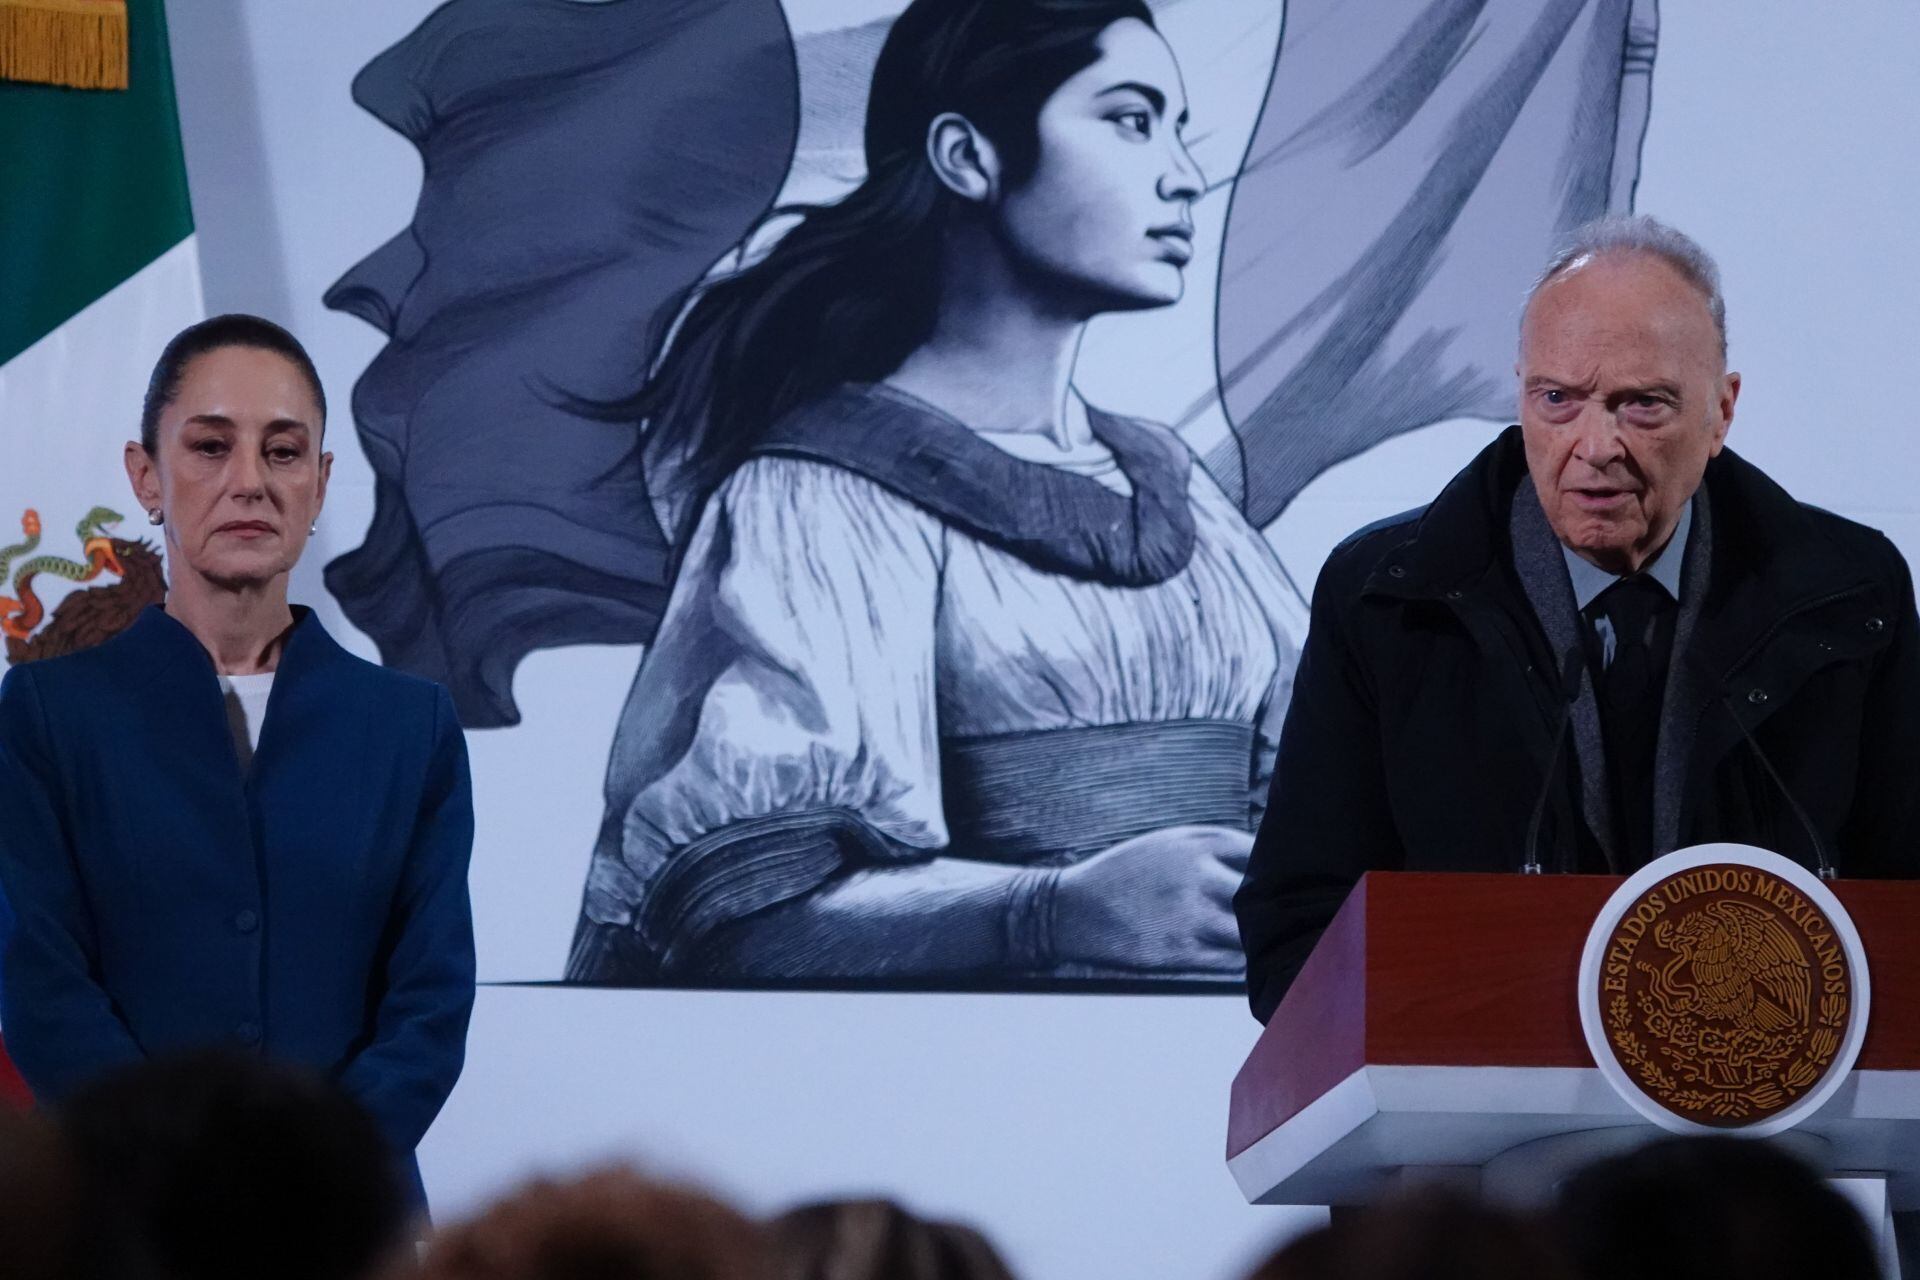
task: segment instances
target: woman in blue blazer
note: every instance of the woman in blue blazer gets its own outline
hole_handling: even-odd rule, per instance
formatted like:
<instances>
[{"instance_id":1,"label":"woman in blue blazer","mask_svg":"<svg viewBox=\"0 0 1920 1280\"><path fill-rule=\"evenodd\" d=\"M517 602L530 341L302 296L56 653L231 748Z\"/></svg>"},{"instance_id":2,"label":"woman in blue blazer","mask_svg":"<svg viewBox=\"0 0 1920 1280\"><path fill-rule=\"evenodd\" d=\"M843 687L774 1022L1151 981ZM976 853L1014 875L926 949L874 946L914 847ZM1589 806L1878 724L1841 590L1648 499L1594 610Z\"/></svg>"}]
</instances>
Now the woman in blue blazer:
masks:
<instances>
[{"instance_id":1,"label":"woman in blue blazer","mask_svg":"<svg viewBox=\"0 0 1920 1280\"><path fill-rule=\"evenodd\" d=\"M325 1072L368 1109L407 1163L460 1073L475 975L467 871L473 826L465 743L444 689L349 656L306 609L288 605L288 581L325 496L331 456L321 451L325 398L310 360L291 334L253 316L223 316L185 330L163 353L148 391L139 442L125 446L128 476L152 523L163 525L170 580L166 602L99 647L10 669L0 687L0 884L15 917L0 965L0 1022L10 1054L38 1098L55 1102L98 1073L171 1049L229 1042Z\"/></svg>"}]
</instances>

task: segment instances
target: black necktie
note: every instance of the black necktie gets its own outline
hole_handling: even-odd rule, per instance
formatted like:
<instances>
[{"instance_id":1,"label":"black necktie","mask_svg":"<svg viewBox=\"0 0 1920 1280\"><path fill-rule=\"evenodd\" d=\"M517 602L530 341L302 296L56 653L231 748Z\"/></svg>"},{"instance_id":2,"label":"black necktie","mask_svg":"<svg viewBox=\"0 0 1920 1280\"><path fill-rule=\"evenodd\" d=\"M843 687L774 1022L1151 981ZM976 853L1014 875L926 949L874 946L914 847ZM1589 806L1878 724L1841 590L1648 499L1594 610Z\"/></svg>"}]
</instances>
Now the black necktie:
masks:
<instances>
[{"instance_id":1,"label":"black necktie","mask_svg":"<svg viewBox=\"0 0 1920 1280\"><path fill-rule=\"evenodd\" d=\"M1616 816L1616 842L1625 860L1622 870L1642 865L1651 858L1654 769L1662 698L1671 646L1675 601L1662 585L1643 573L1619 579L1587 607L1589 623L1604 616L1614 635L1614 656L1600 668L1596 688Z\"/></svg>"}]
</instances>

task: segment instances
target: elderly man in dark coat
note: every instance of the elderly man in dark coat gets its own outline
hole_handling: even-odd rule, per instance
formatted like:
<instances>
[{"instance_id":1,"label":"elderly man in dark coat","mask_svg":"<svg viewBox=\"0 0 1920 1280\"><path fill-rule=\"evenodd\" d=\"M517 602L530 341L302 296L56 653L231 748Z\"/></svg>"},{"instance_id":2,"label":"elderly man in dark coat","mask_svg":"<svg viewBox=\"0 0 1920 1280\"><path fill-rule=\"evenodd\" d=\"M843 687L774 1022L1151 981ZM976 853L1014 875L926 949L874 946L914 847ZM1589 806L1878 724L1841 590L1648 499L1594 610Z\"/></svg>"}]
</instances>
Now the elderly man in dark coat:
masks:
<instances>
[{"instance_id":1,"label":"elderly man in dark coat","mask_svg":"<svg viewBox=\"0 0 1920 1280\"><path fill-rule=\"evenodd\" d=\"M1545 271L1524 312L1518 365L1521 417L1423 508L1357 532L1334 551L1321 574L1264 820L1236 903L1254 1013L1265 1021L1357 878L1368 869L1627 873L1663 852L1708 841L1737 841L1770 848L1831 876L1913 875L1920 785L1920 648L1909 568L1883 534L1801 503L1724 446L1741 380L1726 369L1724 312L1715 265L1694 241L1648 217L1612 219L1585 228Z\"/></svg>"}]
</instances>

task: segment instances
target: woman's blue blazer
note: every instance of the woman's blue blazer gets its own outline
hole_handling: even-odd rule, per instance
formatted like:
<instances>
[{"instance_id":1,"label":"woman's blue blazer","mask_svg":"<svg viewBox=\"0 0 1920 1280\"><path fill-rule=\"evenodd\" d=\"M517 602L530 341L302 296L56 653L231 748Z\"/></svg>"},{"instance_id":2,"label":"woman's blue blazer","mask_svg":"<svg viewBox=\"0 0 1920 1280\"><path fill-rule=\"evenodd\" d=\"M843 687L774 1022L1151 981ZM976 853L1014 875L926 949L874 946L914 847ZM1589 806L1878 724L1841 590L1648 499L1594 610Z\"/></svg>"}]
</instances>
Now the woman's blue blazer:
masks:
<instances>
[{"instance_id":1,"label":"woman's blue blazer","mask_svg":"<svg viewBox=\"0 0 1920 1280\"><path fill-rule=\"evenodd\" d=\"M56 1101L103 1071L172 1049L227 1043L321 1070L363 1104L408 1161L460 1074L476 975L467 877L473 822L465 743L445 689L348 655L303 608L284 647L251 767L242 774L210 656L192 634L159 608L148 608L126 632L90 650L11 669L0 686L0 882L14 918L0 965L0 1027L9 1053L38 1098Z\"/></svg>"}]
</instances>

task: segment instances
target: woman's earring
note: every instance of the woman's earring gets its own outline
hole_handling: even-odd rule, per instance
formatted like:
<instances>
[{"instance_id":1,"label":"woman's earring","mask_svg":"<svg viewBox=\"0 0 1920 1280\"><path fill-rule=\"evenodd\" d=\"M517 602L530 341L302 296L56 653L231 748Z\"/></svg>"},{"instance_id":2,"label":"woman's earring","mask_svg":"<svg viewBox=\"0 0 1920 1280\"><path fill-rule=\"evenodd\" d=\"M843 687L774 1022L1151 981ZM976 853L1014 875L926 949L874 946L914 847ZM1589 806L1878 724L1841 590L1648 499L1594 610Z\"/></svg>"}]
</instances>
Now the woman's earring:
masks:
<instances>
[{"instance_id":1,"label":"woman's earring","mask_svg":"<svg viewBox=\"0 0 1920 1280\"><path fill-rule=\"evenodd\" d=\"M317 534L317 518L310 523L309 534L311 536Z\"/></svg>"},{"instance_id":2,"label":"woman's earring","mask_svg":"<svg viewBox=\"0 0 1920 1280\"><path fill-rule=\"evenodd\" d=\"M163 524L165 519L164 514L161 508L157 507L148 510L147 514L150 525L159 526Z\"/></svg>"}]
</instances>

